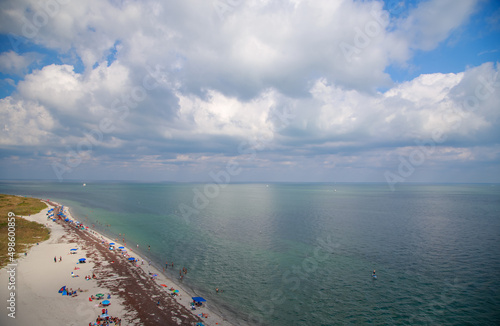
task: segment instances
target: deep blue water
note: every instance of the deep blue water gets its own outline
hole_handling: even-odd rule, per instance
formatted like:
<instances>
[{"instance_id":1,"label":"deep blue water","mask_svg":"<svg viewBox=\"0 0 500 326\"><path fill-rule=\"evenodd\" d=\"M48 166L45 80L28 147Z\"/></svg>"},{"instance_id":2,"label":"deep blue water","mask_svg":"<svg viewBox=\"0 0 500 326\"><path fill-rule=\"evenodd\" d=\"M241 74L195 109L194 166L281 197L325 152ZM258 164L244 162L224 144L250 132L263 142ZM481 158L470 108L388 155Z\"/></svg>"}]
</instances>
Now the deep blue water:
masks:
<instances>
[{"instance_id":1,"label":"deep blue water","mask_svg":"<svg viewBox=\"0 0 500 326\"><path fill-rule=\"evenodd\" d=\"M175 262L176 268L171 275L178 275L178 267L185 266L189 271L183 282L185 287L209 300L209 305L216 306L230 319L242 324L283 325L394 324L431 325L500 325L500 185L401 185L393 192L384 184L232 184L225 187L208 188L205 197L205 184L88 183L86 187L79 183L21 182L0 182L0 192L53 199L71 207L74 216L84 222L98 223L99 230L115 237L123 233L128 246L137 246L161 269L166 260ZM378 276L376 281L370 277L374 268ZM217 286L223 293L214 293Z\"/></svg>"}]
</instances>

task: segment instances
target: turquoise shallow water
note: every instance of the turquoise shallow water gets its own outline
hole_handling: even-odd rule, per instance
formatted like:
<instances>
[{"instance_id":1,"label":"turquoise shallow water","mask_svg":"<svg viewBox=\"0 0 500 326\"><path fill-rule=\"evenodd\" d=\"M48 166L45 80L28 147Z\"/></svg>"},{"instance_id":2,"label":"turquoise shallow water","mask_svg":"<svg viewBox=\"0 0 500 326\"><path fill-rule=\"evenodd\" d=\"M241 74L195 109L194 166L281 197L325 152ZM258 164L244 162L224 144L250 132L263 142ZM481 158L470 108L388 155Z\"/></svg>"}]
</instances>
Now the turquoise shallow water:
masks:
<instances>
[{"instance_id":1,"label":"turquoise shallow water","mask_svg":"<svg viewBox=\"0 0 500 326\"><path fill-rule=\"evenodd\" d=\"M139 248L161 269L166 260L175 262L176 267L186 266L189 271L183 285L205 298L238 324L286 325L391 324L494 325L500 322L500 185L401 185L394 193L384 184L233 184L207 192L208 197L199 198L205 185L186 184L88 183L85 188L79 183L19 182L0 182L0 192L53 199L71 207L73 215L84 222L97 223L101 231L113 236L124 233L129 246L139 244ZM372 280L371 271L377 269L378 280ZM215 287L223 289L223 293L215 293Z\"/></svg>"}]
</instances>

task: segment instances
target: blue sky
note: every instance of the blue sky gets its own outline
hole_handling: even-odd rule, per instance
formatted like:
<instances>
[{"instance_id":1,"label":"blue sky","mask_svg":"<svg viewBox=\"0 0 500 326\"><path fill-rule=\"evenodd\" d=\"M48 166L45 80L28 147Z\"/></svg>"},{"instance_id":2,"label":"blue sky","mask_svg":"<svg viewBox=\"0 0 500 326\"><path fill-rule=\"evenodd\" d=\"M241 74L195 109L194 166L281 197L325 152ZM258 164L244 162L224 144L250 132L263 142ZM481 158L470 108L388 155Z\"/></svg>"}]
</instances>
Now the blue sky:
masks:
<instances>
[{"instance_id":1,"label":"blue sky","mask_svg":"<svg viewBox=\"0 0 500 326\"><path fill-rule=\"evenodd\" d=\"M229 175L231 182L313 181L340 182L386 182L391 188L402 182L500 182L500 99L498 71L500 52L500 2L491 0L437 1L317 1L311 0L263 1L193 0L181 2L163 1L97 1L77 2L57 0L47 7L33 0L0 3L0 114L3 124L0 139L0 179L191 181L212 182L214 175Z\"/></svg>"}]
</instances>

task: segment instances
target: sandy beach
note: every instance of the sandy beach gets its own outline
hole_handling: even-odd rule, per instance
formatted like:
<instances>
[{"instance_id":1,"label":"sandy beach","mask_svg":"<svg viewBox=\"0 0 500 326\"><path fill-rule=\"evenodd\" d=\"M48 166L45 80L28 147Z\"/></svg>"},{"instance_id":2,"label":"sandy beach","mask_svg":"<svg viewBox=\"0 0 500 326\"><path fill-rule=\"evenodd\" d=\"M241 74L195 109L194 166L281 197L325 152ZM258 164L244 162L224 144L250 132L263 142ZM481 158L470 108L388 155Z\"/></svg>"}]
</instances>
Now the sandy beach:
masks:
<instances>
[{"instance_id":1,"label":"sandy beach","mask_svg":"<svg viewBox=\"0 0 500 326\"><path fill-rule=\"evenodd\" d=\"M0 297L7 307L11 306L16 309L5 309L0 316L0 325L87 325L96 323L97 317L107 310L108 318L115 318L115 322L124 325L195 325L199 323L206 325L232 325L207 307L211 303L205 303L193 311L191 295L148 263L130 248L126 247L126 253L116 249L123 245L90 229L78 228L67 207L63 210L70 222L58 219L55 222L47 218L47 212L53 206L49 206L39 213L25 218L45 225L51 229L50 239L31 247L28 252L17 261L17 265L10 265L0 271ZM64 295L58 291L65 286L66 291L75 292L74 296ZM13 274L15 278L14 287L8 285ZM115 250L109 250L109 242L115 242ZM109 300L109 306L102 306L103 300ZM136 257L136 262L129 261L130 256ZM98 294L104 294L100 300L94 297ZM15 297L15 304L6 301ZM85 258L85 263L80 262L81 258Z\"/></svg>"}]
</instances>

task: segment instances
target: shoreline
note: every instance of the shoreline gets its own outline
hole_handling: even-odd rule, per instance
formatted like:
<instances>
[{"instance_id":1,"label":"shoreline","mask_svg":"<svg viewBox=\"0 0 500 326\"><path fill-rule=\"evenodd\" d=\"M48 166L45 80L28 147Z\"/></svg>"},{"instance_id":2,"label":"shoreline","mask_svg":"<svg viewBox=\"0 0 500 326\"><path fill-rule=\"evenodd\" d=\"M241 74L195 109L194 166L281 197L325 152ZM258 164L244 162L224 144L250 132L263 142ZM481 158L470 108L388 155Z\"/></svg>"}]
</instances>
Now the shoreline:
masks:
<instances>
[{"instance_id":1,"label":"shoreline","mask_svg":"<svg viewBox=\"0 0 500 326\"><path fill-rule=\"evenodd\" d=\"M30 323L41 325L51 325L55 322L59 324L80 325L95 321L105 307L100 307L95 300L90 301L90 296L98 293L109 294L111 304L108 308L110 316L121 318L121 325L156 325L160 323L164 325L193 325L197 324L231 326L232 324L204 303L201 307L191 310L191 295L177 282L166 275L153 265L149 265L146 259L133 249L113 240L92 228L76 228L79 221L72 216L68 207L64 207L67 221L48 219L47 215L50 205L60 204L41 200L49 206L39 213L24 218L47 226L51 230L50 239L29 248L27 255L19 258L16 279L17 284L16 319L7 316L8 310L0 316L0 325L24 325ZM63 296L57 291L64 285L74 290L81 289L75 297ZM128 254L122 254L115 250L109 250L109 242L116 242L116 247L125 246ZM7 267L0 270L0 282L8 284ZM7 285L0 289L0 296L8 300ZM138 262L133 264L128 261L127 255L135 257ZM86 280L85 276L94 274L98 279ZM87 264L79 263L79 258L87 258ZM76 255L70 254L70 249L78 248ZM178 290L174 297L169 289ZM28 308L31 313L25 313ZM138 263L144 260L144 264Z\"/></svg>"},{"instance_id":2,"label":"shoreline","mask_svg":"<svg viewBox=\"0 0 500 326\"><path fill-rule=\"evenodd\" d=\"M174 287L179 290L180 297L176 296L173 298L187 298L190 300L177 300L178 303L189 309L191 308L191 297L199 297L195 290L186 285L181 280L179 283L178 278L174 275L176 272L170 275L155 263L142 249L138 250L132 246L127 246L126 243L122 243L116 234L112 234L112 232L106 231L106 228L101 224L100 226L102 230L96 231L96 228L89 227L99 240L104 239L107 243L112 242L116 243L116 247L123 246L127 247L127 250L136 258L138 262L144 262L144 265L140 264L135 266L142 268L145 273L157 274L159 276L155 278L158 284L173 284ZM208 326L212 325L233 326L234 324L228 320L230 316L226 316L216 305L213 305L209 302L205 302L200 309L198 306L195 314L192 310L193 315L204 313L210 317L202 319L203 323ZM65 205L70 219L84 223L72 215L71 214L71 208Z\"/></svg>"}]
</instances>

